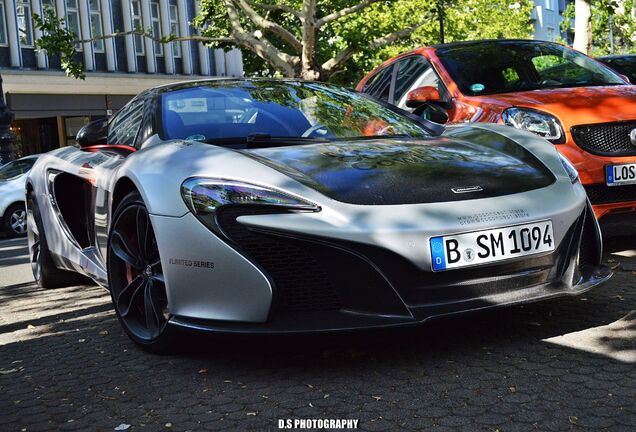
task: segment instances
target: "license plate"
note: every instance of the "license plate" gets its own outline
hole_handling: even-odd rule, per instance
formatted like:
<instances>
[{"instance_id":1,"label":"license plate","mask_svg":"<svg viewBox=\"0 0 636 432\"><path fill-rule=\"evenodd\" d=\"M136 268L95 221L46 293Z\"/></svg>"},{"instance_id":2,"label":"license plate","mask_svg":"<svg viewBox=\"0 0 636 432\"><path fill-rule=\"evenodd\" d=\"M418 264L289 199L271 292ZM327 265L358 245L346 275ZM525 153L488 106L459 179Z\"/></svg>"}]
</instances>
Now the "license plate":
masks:
<instances>
[{"instance_id":1,"label":"license plate","mask_svg":"<svg viewBox=\"0 0 636 432\"><path fill-rule=\"evenodd\" d=\"M606 184L609 186L618 186L623 185L636 184L636 163L630 163L632 164L610 165L606 166Z\"/></svg>"},{"instance_id":2,"label":"license plate","mask_svg":"<svg viewBox=\"0 0 636 432\"><path fill-rule=\"evenodd\" d=\"M550 220L544 221L460 234L434 237L430 239L430 247L432 258L432 271L441 271L456 268L478 265L547 252L554 250L553 228Z\"/></svg>"}]
</instances>

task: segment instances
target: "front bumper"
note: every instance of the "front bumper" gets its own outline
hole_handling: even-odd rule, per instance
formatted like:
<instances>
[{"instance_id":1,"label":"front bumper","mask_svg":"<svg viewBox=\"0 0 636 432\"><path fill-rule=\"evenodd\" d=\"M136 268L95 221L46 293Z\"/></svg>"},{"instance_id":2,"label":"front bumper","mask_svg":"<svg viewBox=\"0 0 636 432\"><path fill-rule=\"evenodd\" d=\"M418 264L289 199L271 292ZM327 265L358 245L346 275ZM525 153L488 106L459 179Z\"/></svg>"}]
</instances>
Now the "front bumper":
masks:
<instances>
[{"instance_id":1,"label":"front bumper","mask_svg":"<svg viewBox=\"0 0 636 432\"><path fill-rule=\"evenodd\" d=\"M391 327L419 324L436 317L541 300L562 296L579 294L607 280L612 272L601 264L601 241L598 227L589 204L570 229L557 249L551 253L482 267L435 273L424 271L399 255L379 247L350 242L328 240L312 237L291 236L287 233L250 229L235 221L238 214L227 213L219 220L228 239L266 275L271 282L273 295L271 308L266 321L261 323L246 323L198 319L176 316L172 318L172 324L197 330L242 333L298 333Z\"/></svg>"},{"instance_id":2,"label":"front bumper","mask_svg":"<svg viewBox=\"0 0 636 432\"><path fill-rule=\"evenodd\" d=\"M606 154L602 155L590 153L585 149L577 145L568 131L566 143L562 145L557 145L558 150L571 161L579 172L581 181L591 202L597 218L601 219L610 215L618 213L636 212L636 185L614 186L610 187L606 185L606 165L636 163L636 156L614 155Z\"/></svg>"}]
</instances>

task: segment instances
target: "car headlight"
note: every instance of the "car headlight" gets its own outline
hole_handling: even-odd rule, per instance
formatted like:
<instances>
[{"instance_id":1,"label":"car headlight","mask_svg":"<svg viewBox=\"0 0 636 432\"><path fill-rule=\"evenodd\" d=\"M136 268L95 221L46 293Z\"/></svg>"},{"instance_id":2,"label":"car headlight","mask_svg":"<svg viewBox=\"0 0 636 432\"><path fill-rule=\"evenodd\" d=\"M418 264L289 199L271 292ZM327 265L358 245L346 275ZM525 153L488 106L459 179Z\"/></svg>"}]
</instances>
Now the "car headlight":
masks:
<instances>
[{"instance_id":1,"label":"car headlight","mask_svg":"<svg viewBox=\"0 0 636 432\"><path fill-rule=\"evenodd\" d=\"M565 137L562 126L557 118L549 114L534 110L521 108L509 108L503 112L502 117L505 124L520 129L534 133L556 144L563 143Z\"/></svg>"},{"instance_id":2,"label":"car headlight","mask_svg":"<svg viewBox=\"0 0 636 432\"><path fill-rule=\"evenodd\" d=\"M215 215L216 211L223 206L236 205L246 205L269 206L275 208L284 208L308 211L320 211L320 206L287 193L256 185L235 181L200 178L192 178L185 181L181 187L181 194L187 206L197 218L210 228L216 228Z\"/></svg>"},{"instance_id":3,"label":"car headlight","mask_svg":"<svg viewBox=\"0 0 636 432\"><path fill-rule=\"evenodd\" d=\"M572 183L574 183L578 180L579 176L578 172L577 170L569 160L564 156L560 154L559 153L559 157L563 166L569 177Z\"/></svg>"}]
</instances>

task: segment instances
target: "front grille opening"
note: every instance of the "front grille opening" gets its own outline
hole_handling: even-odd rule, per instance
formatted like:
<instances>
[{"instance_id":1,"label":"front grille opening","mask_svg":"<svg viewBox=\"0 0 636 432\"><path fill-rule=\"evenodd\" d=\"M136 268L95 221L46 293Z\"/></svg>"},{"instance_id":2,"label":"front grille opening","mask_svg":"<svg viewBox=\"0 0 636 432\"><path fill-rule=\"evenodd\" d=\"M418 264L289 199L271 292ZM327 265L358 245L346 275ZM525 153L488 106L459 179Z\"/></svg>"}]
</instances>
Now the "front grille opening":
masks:
<instances>
[{"instance_id":1,"label":"front grille opening","mask_svg":"<svg viewBox=\"0 0 636 432\"><path fill-rule=\"evenodd\" d=\"M261 233L255 232L236 221L239 216L286 213L286 210L278 210L242 206L222 208L217 215L217 223L228 238L272 279L275 287L275 307L282 308L289 311L320 311L339 310L341 306L341 300L333 282L322 265L311 253L304 249Z\"/></svg>"},{"instance_id":2,"label":"front grille opening","mask_svg":"<svg viewBox=\"0 0 636 432\"><path fill-rule=\"evenodd\" d=\"M599 245L599 235L595 223L593 210L588 205L584 218L584 224L581 233L579 252L579 267L581 272L586 276L601 264L601 253Z\"/></svg>"},{"instance_id":3,"label":"front grille opening","mask_svg":"<svg viewBox=\"0 0 636 432\"><path fill-rule=\"evenodd\" d=\"M611 187L601 184L595 184L593 185L584 185L587 194L589 199L592 204L600 204L636 201L636 185L615 186Z\"/></svg>"},{"instance_id":4,"label":"front grille opening","mask_svg":"<svg viewBox=\"0 0 636 432\"><path fill-rule=\"evenodd\" d=\"M630 133L636 126L636 121L621 122L587 125L575 126L571 128L572 137L577 145L592 154L611 156L629 156L636 155L636 146L633 145L630 139Z\"/></svg>"}]
</instances>

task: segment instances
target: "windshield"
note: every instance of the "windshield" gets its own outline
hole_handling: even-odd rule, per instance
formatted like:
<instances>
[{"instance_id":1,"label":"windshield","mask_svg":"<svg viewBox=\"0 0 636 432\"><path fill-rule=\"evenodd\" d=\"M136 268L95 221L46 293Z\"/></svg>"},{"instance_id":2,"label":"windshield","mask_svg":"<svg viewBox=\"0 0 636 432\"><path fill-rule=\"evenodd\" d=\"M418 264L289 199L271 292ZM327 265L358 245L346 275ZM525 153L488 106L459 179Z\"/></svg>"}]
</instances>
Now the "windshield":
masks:
<instances>
[{"instance_id":1,"label":"windshield","mask_svg":"<svg viewBox=\"0 0 636 432\"><path fill-rule=\"evenodd\" d=\"M286 138L314 140L329 140L378 136L399 136L420 137L429 136L417 122L358 93L335 86L316 83L280 81L257 81L213 81L164 93L162 97L162 114L163 134L165 139L188 139L209 142L231 138Z\"/></svg>"},{"instance_id":2,"label":"windshield","mask_svg":"<svg viewBox=\"0 0 636 432\"><path fill-rule=\"evenodd\" d=\"M464 94L472 96L553 88L566 88L588 86L625 85L620 77L608 68L582 54L558 44L516 41L503 41L442 47L435 52L460 89Z\"/></svg>"},{"instance_id":3,"label":"windshield","mask_svg":"<svg viewBox=\"0 0 636 432\"><path fill-rule=\"evenodd\" d=\"M28 172L31 168L35 162L35 158L31 159L25 159L13 161L6 164L0 167L0 181L4 180L8 180L19 176Z\"/></svg>"}]
</instances>

